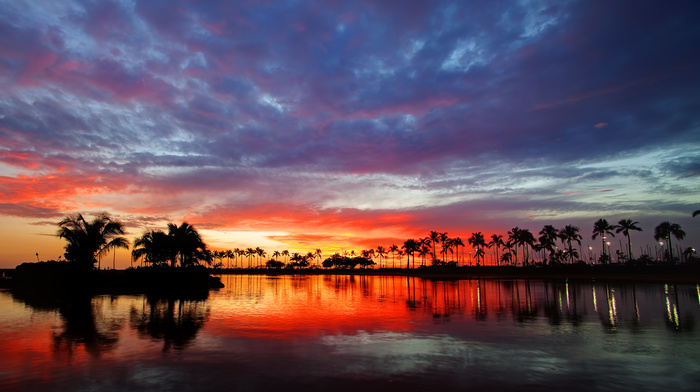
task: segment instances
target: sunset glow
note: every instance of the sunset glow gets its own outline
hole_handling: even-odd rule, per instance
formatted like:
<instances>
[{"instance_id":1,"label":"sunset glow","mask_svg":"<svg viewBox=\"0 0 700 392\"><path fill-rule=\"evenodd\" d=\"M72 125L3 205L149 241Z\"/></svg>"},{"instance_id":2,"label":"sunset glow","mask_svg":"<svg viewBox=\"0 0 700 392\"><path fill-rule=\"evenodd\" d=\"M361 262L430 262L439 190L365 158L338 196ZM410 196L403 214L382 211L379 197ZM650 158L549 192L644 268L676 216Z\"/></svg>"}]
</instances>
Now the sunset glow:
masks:
<instances>
[{"instance_id":1,"label":"sunset glow","mask_svg":"<svg viewBox=\"0 0 700 392\"><path fill-rule=\"evenodd\" d=\"M695 1L654 2L524 1L513 3L446 1L315 2L63 1L0 1L0 237L0 268L11 268L22 262L59 258L65 244L55 236L58 220L77 211L89 216L105 210L126 225L129 241L146 231L185 221L199 229L210 249L258 248L304 252L322 249L324 254L399 244L435 230L466 239L473 232L504 235L515 226L538 232L545 224L580 227L585 248L601 246L590 238L594 220L634 219L645 230L632 236L634 246L654 246L653 227L666 219L680 224L688 235L678 246L698 246L700 219L690 215L700 208L700 33L700 4ZM117 250L116 267L130 266L129 250Z\"/></svg>"}]
</instances>

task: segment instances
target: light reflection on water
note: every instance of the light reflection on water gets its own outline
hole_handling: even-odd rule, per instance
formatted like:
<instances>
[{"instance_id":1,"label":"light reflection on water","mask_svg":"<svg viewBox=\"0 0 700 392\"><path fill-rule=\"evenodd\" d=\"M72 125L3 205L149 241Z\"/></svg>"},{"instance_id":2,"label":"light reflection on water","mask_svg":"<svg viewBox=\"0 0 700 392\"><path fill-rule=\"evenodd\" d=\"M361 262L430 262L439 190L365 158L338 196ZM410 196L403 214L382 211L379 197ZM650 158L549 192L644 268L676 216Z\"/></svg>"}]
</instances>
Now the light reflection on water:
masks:
<instances>
[{"instance_id":1,"label":"light reflection on water","mask_svg":"<svg viewBox=\"0 0 700 392\"><path fill-rule=\"evenodd\" d=\"M224 288L210 293L208 298L161 298L141 296L101 296L58 301L0 292L0 390L279 390L339 390L453 390L486 389L513 390L694 390L700 382L700 333L695 326L700 316L700 285L591 283L561 281L491 280L465 280L435 281L403 277L347 276L278 276L223 275Z\"/></svg>"}]
</instances>

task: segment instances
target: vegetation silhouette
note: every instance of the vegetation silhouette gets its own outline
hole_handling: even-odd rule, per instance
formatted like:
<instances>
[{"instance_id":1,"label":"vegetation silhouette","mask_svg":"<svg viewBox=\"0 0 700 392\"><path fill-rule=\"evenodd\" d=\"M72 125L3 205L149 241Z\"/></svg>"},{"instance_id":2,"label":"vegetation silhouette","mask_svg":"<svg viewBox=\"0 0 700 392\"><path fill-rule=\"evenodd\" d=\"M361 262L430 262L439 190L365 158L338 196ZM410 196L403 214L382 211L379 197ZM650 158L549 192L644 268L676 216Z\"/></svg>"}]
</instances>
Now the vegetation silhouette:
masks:
<instances>
[{"instance_id":1,"label":"vegetation silhouette","mask_svg":"<svg viewBox=\"0 0 700 392\"><path fill-rule=\"evenodd\" d=\"M662 222L662 223L655 227L654 239L658 241L662 240L666 240L668 244L667 248L668 250L669 260L671 263L675 263L675 260L673 256L673 249L671 240L671 236L672 236L679 240L683 240L685 236L685 232L682 230L680 225L666 221Z\"/></svg>"},{"instance_id":2,"label":"vegetation silhouette","mask_svg":"<svg viewBox=\"0 0 700 392\"><path fill-rule=\"evenodd\" d=\"M617 227L613 225L610 225L606 219L601 218L594 223L594 228L592 236L592 239L601 238L601 247L602 251L601 256L601 262L606 265L612 259L611 255L605 253L607 234L614 238L614 231Z\"/></svg>"},{"instance_id":3,"label":"vegetation silhouette","mask_svg":"<svg viewBox=\"0 0 700 392\"><path fill-rule=\"evenodd\" d=\"M101 213L91 221L87 220L79 213L74 216L66 217L58 223L58 237L66 240L65 262L54 261L31 263L24 263L15 268L11 287L50 294L58 292L88 294L128 292L186 292L206 290L223 286L219 278L210 276L209 272L202 263L211 264L211 255L196 229L185 222L178 226L172 223L168 224L168 233L156 230L148 231L135 240L132 254L137 260L141 258L147 263L147 268L131 268L124 271L104 271L95 268L95 263L99 269L99 258L107 252L119 248L129 248L124 235L123 225L105 213Z\"/></svg>"},{"instance_id":4,"label":"vegetation silhouette","mask_svg":"<svg viewBox=\"0 0 700 392\"><path fill-rule=\"evenodd\" d=\"M58 223L59 229L57 234L59 238L67 240L66 250L64 255L65 259L79 266L84 269L92 269L100 256L107 254L110 250L118 248L128 248L128 243L126 238L120 236L124 234L123 225L119 222L111 219L106 213L101 213L90 222L85 219L82 214L78 213L74 216L70 216L65 218Z\"/></svg>"}]
</instances>

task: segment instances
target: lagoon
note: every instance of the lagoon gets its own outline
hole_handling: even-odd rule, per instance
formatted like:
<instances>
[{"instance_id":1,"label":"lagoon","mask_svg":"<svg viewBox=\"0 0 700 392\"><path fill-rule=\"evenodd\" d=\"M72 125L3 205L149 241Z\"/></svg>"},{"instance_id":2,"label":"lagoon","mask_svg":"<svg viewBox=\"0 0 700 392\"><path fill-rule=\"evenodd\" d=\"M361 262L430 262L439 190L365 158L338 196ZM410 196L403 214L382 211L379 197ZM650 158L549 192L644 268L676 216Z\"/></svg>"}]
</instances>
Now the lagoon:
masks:
<instances>
[{"instance_id":1,"label":"lagoon","mask_svg":"<svg viewBox=\"0 0 700 392\"><path fill-rule=\"evenodd\" d=\"M591 281L499 279L432 280L415 277L344 275L222 275L225 286L202 297L159 297L140 295L107 295L68 299L29 297L7 291L0 294L0 390L156 391L380 390L384 391L529 390L614 391L695 390L700 383L700 285Z\"/></svg>"}]
</instances>

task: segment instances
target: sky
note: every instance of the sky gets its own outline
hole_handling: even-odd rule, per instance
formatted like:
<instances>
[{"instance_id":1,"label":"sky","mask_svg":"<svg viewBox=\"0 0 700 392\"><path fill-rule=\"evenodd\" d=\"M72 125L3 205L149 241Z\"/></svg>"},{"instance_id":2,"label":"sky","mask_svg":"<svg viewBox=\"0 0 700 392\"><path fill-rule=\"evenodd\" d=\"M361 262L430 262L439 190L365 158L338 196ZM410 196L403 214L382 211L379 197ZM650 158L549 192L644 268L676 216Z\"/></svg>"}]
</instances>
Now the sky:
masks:
<instances>
[{"instance_id":1,"label":"sky","mask_svg":"<svg viewBox=\"0 0 700 392\"><path fill-rule=\"evenodd\" d=\"M588 246L595 219L635 219L645 231L632 234L633 245L653 244L653 227L666 220L680 224L687 234L680 246L696 246L700 237L700 219L690 215L700 208L700 8L698 1L321 1L0 1L0 267L12 267L23 261L55 259L63 253L64 242L56 237L58 220L78 212L90 217L104 210L125 224L130 241L147 231L186 221L198 229L211 249L255 248L306 252L320 247L325 254L397 244L438 231L465 240L475 231L505 235L513 227L527 228L536 234L545 225L577 225ZM121 249L116 256L116 267L129 266L129 252Z\"/></svg>"}]
</instances>

